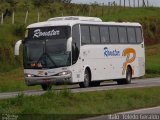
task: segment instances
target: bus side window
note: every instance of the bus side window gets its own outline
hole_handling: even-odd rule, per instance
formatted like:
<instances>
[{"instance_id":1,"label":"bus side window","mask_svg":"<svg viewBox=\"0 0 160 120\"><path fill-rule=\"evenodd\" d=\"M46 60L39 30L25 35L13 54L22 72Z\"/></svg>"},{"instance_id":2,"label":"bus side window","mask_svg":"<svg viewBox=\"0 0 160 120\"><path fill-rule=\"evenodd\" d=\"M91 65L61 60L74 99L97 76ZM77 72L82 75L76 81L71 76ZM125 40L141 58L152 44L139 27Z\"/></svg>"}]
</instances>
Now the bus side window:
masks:
<instances>
[{"instance_id":1,"label":"bus side window","mask_svg":"<svg viewBox=\"0 0 160 120\"><path fill-rule=\"evenodd\" d=\"M117 27L109 27L110 37L111 43L119 43L118 34L118 32Z\"/></svg>"},{"instance_id":2,"label":"bus side window","mask_svg":"<svg viewBox=\"0 0 160 120\"><path fill-rule=\"evenodd\" d=\"M142 33L142 31L140 27L135 29L137 30L136 31L137 43L139 43L143 42Z\"/></svg>"},{"instance_id":3,"label":"bus side window","mask_svg":"<svg viewBox=\"0 0 160 120\"><path fill-rule=\"evenodd\" d=\"M90 35L89 26L83 25L81 27L81 39L82 45L86 44L90 44Z\"/></svg>"},{"instance_id":4,"label":"bus side window","mask_svg":"<svg viewBox=\"0 0 160 120\"><path fill-rule=\"evenodd\" d=\"M101 43L109 43L109 34L108 27L102 27L101 25L100 29Z\"/></svg>"},{"instance_id":5,"label":"bus side window","mask_svg":"<svg viewBox=\"0 0 160 120\"><path fill-rule=\"evenodd\" d=\"M127 43L127 34L126 27L118 27L118 31L119 35L120 43Z\"/></svg>"},{"instance_id":6,"label":"bus side window","mask_svg":"<svg viewBox=\"0 0 160 120\"><path fill-rule=\"evenodd\" d=\"M99 31L99 27L97 26L90 26L90 31L91 37L91 41L93 44L96 43L100 43L100 38Z\"/></svg>"},{"instance_id":7,"label":"bus side window","mask_svg":"<svg viewBox=\"0 0 160 120\"><path fill-rule=\"evenodd\" d=\"M80 38L79 25L74 25L72 31L72 62L74 65L77 61L79 56L80 48Z\"/></svg>"},{"instance_id":8,"label":"bus side window","mask_svg":"<svg viewBox=\"0 0 160 120\"><path fill-rule=\"evenodd\" d=\"M128 39L129 43L136 43L136 39L135 28L133 27L128 27L127 30L128 35Z\"/></svg>"}]
</instances>

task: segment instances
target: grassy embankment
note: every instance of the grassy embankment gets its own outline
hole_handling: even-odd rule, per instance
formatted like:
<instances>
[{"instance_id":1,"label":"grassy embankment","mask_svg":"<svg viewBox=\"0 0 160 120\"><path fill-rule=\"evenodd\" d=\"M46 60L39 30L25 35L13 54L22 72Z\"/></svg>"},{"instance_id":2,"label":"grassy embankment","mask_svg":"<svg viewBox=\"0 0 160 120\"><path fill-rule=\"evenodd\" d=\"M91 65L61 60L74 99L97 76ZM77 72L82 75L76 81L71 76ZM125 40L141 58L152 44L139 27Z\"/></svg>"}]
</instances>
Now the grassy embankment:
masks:
<instances>
[{"instance_id":1,"label":"grassy embankment","mask_svg":"<svg viewBox=\"0 0 160 120\"><path fill-rule=\"evenodd\" d=\"M39 96L34 96L26 97L22 95L17 96L16 98L4 100L0 100L0 115L1 113L10 114L30 114L25 118L20 116L20 119L26 120L28 119L33 120L38 119L36 120L51 119L61 119L68 120L85 117L100 115L115 113L125 111L141 108L147 107L151 107L160 105L160 87L155 87L151 88L145 88L131 89L115 90L103 91L99 92L77 93L76 94L69 92L71 91L66 90L59 92L49 92L43 95Z\"/></svg>"},{"instance_id":2,"label":"grassy embankment","mask_svg":"<svg viewBox=\"0 0 160 120\"><path fill-rule=\"evenodd\" d=\"M160 77L160 63L159 65L160 61L160 44L156 45L146 47L146 53L145 51L146 55L145 53L146 57L146 76L144 77L156 77L154 76Z\"/></svg>"},{"instance_id":3,"label":"grassy embankment","mask_svg":"<svg viewBox=\"0 0 160 120\"><path fill-rule=\"evenodd\" d=\"M29 9L28 19L26 24L24 24L26 9L24 9L23 2L19 0L15 8L15 23L13 26L11 23L11 16L5 17L3 25L0 25L0 92L11 91L16 91L30 89L36 89L40 87L29 87L25 86L23 77L22 60L22 55L17 59L15 59L13 52L14 47L15 43L18 39L23 39L25 28L27 25L37 21L37 14L38 8L29 2L28 11ZM90 16L96 16L101 18L105 21L129 21L140 22L143 26L144 30L145 42L148 46L146 47L146 69L147 77L151 77L160 76L160 68L159 64L160 58L160 44L156 43L160 43L160 15L159 17L160 8L125 8L119 7L113 8L115 7L110 7L109 12L106 6L104 8L104 16L101 12L102 8L103 7L99 6L92 5L91 9ZM80 5L71 4L67 4L55 3L53 4L43 5L39 7L40 15L40 21L43 21L55 16L61 16L63 10L63 15L75 15L88 16L89 12L88 6L79 4ZM5 8L13 9L7 4L2 3L0 6L0 12L4 12ZM153 46L149 46L150 44L158 44Z\"/></svg>"}]
</instances>

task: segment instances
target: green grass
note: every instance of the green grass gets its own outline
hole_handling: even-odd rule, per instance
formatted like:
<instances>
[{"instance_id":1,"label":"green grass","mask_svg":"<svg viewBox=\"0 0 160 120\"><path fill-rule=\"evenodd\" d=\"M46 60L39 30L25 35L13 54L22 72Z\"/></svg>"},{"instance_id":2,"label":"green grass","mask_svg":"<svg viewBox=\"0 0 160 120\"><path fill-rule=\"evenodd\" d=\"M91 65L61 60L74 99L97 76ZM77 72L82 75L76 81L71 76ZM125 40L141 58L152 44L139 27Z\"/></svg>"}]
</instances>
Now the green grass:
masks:
<instances>
[{"instance_id":1,"label":"green grass","mask_svg":"<svg viewBox=\"0 0 160 120\"><path fill-rule=\"evenodd\" d=\"M152 75L156 74L160 76L160 44L157 45L149 46L146 48L146 73L149 74L154 74Z\"/></svg>"},{"instance_id":2,"label":"green grass","mask_svg":"<svg viewBox=\"0 0 160 120\"><path fill-rule=\"evenodd\" d=\"M22 68L18 68L16 69L15 69L9 72L1 73L0 74L0 92L3 92L16 91L28 90L35 89L40 89L40 87L38 86L29 87L25 85L25 83L23 74L23 70Z\"/></svg>"},{"instance_id":3,"label":"green grass","mask_svg":"<svg viewBox=\"0 0 160 120\"><path fill-rule=\"evenodd\" d=\"M126 9L122 8L117 8L116 12L113 13L108 16L106 16L108 15L104 16L104 20L107 21L115 21L119 20L128 21L140 22L141 19L146 18L149 16L149 17L153 17L160 18L160 16L158 15L160 11L160 9L158 8L135 8L137 9L133 8L124 8Z\"/></svg>"},{"instance_id":4,"label":"green grass","mask_svg":"<svg viewBox=\"0 0 160 120\"><path fill-rule=\"evenodd\" d=\"M41 114L45 114L57 117L60 119L66 119L68 118L69 120L81 117L93 116L98 115L108 114L126 111L140 108L158 106L160 105L160 87L152 87L150 88L126 89L120 90L113 90L97 92L77 93L72 93L68 90L66 90L59 92L49 92L40 96L33 96L27 97L23 95L20 95L15 98L4 100L0 100L0 113L5 114L30 114L34 115ZM38 118L41 119L43 118Z\"/></svg>"}]
</instances>

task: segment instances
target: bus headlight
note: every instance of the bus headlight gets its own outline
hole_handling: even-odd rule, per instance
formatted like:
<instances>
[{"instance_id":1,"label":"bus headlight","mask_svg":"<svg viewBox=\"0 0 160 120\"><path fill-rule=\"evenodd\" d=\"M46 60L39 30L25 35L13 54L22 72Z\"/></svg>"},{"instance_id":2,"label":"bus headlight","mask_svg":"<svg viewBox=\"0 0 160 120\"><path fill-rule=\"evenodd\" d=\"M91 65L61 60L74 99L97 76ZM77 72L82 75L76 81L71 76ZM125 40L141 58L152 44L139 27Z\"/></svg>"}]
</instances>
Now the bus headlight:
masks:
<instances>
[{"instance_id":1,"label":"bus headlight","mask_svg":"<svg viewBox=\"0 0 160 120\"><path fill-rule=\"evenodd\" d=\"M64 71L59 73L58 72L58 76L71 75L71 71Z\"/></svg>"},{"instance_id":2,"label":"bus headlight","mask_svg":"<svg viewBox=\"0 0 160 120\"><path fill-rule=\"evenodd\" d=\"M25 76L26 77L34 77L34 75L26 73Z\"/></svg>"}]
</instances>

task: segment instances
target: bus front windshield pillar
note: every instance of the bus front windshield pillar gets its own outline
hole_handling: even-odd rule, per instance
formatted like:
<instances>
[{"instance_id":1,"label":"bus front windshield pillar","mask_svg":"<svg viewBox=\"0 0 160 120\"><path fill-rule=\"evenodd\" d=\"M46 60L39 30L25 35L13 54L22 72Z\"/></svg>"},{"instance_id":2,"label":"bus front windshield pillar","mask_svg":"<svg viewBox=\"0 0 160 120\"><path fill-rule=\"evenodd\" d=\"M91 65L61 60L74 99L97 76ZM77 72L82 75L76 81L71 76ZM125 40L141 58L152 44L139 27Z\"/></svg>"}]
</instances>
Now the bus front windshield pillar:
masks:
<instances>
[{"instance_id":1,"label":"bus front windshield pillar","mask_svg":"<svg viewBox=\"0 0 160 120\"><path fill-rule=\"evenodd\" d=\"M65 51L70 52L71 52L72 40L71 36L67 41L67 50Z\"/></svg>"}]
</instances>

